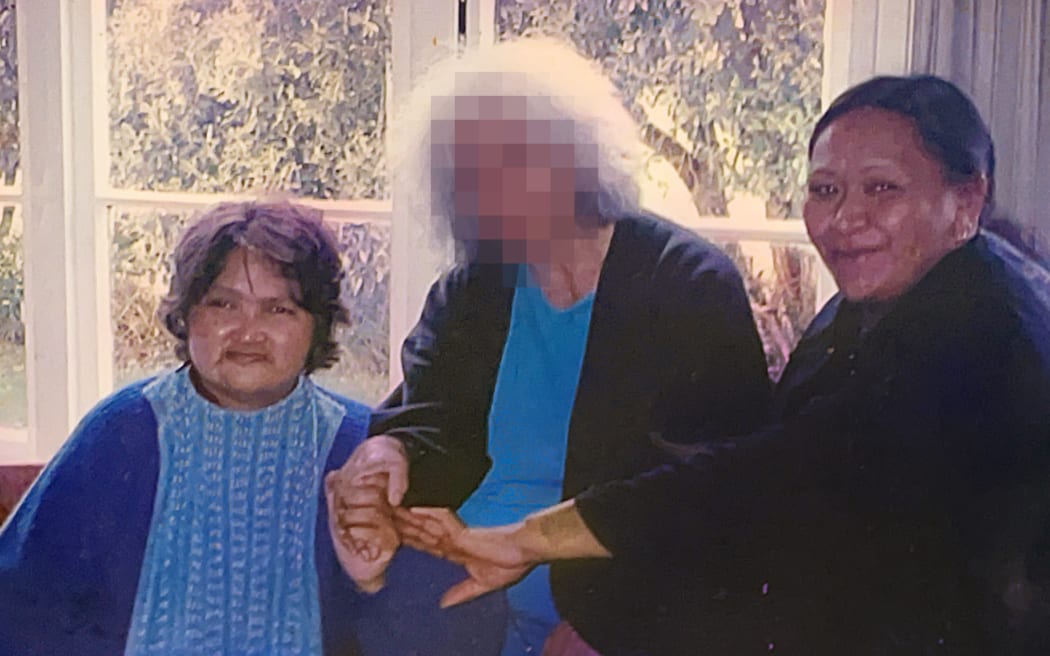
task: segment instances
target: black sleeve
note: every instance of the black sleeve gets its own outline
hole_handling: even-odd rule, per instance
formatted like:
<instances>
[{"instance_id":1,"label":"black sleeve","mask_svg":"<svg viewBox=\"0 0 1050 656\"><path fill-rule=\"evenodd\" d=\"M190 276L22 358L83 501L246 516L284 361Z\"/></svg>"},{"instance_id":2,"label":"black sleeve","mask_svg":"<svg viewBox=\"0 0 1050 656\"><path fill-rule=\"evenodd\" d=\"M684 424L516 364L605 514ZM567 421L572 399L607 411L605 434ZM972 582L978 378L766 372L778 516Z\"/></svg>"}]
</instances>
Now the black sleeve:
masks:
<instances>
[{"instance_id":1,"label":"black sleeve","mask_svg":"<svg viewBox=\"0 0 1050 656\"><path fill-rule=\"evenodd\" d=\"M787 421L773 423L746 435L720 441L707 441L695 449L689 460L657 468L630 479L597 485L574 497L578 510L591 532L615 557L642 562L679 555L693 561L717 561L718 556L770 538L775 539L777 524L798 510L819 515L819 499L812 494L813 484L820 479L820 467L837 458L834 435L840 434L848 406L841 397L828 397Z\"/></svg>"},{"instance_id":2,"label":"black sleeve","mask_svg":"<svg viewBox=\"0 0 1050 656\"><path fill-rule=\"evenodd\" d=\"M491 465L487 455L487 414L491 393L480 381L486 378L480 371L488 364L475 353L474 342L493 318L485 316L485 303L471 297L467 270L458 268L436 281L428 294L420 319L404 342L402 351L403 381L373 414L369 434L385 434L401 439L410 455L410 482L405 505L438 505L457 507L474 490Z\"/></svg>"},{"instance_id":3,"label":"black sleeve","mask_svg":"<svg viewBox=\"0 0 1050 656\"><path fill-rule=\"evenodd\" d=\"M705 242L688 246L663 258L656 273L656 289L660 297L658 315L651 320L674 351L672 367L661 375L666 380L653 412L665 429L664 443L683 444L743 434L767 423L771 403L771 392L764 353L741 277L730 259Z\"/></svg>"},{"instance_id":4,"label":"black sleeve","mask_svg":"<svg viewBox=\"0 0 1050 656\"><path fill-rule=\"evenodd\" d=\"M988 426L985 449L976 456L980 463L974 480L983 490L973 507L971 534L987 540L980 551L986 557L975 561L979 574L988 584L988 618L999 621L1008 653L1030 655L1050 653L1050 372L1050 343L1044 336L1041 344L1015 343L1004 357L1006 373L999 396L983 399L986 406L994 404L1001 408L997 415L1006 419ZM986 484L980 474L989 477Z\"/></svg>"},{"instance_id":5,"label":"black sleeve","mask_svg":"<svg viewBox=\"0 0 1050 656\"><path fill-rule=\"evenodd\" d=\"M692 560L734 567L733 554L768 552L783 542L786 527L798 540L810 535L809 553L814 559L856 543L834 541L834 537L850 535L859 516L828 492L827 481L863 476L854 465L860 452L898 452L923 457L895 470L902 474L892 484L905 492L917 517L931 517L929 534L903 520L888 522L952 556L964 555L965 572L946 559L944 572L929 572L934 591L942 573L971 576L974 589L965 599L978 600L980 612L960 628L1016 654L1045 654L1050 643L1050 518L1050 362L1045 344L1034 347L1011 341L1005 351L991 338L968 349L946 348L944 354L909 369L914 372L945 366L936 378L916 376L915 389L930 392L916 403L927 419L910 428L901 421L897 430L884 432L858 411L875 391L867 385L852 386L812 399L798 414L731 441L709 444L687 462L657 468L631 479L595 486L575 497L580 514L595 537L618 558L640 563L687 553ZM895 536L885 535L878 544L894 546ZM898 575L891 562L879 572ZM858 490L838 484L832 489Z\"/></svg>"}]
</instances>

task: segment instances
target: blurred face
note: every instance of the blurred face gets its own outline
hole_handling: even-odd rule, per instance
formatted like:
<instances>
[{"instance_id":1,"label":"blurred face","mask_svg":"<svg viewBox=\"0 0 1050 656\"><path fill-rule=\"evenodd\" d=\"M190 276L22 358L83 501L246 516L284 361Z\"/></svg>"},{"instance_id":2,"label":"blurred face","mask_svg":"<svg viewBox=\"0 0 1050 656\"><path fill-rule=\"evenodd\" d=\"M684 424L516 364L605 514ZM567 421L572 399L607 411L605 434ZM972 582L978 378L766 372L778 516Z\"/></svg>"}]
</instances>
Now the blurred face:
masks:
<instances>
[{"instance_id":1,"label":"blurred face","mask_svg":"<svg viewBox=\"0 0 1050 656\"><path fill-rule=\"evenodd\" d=\"M298 304L300 293L297 285L282 276L275 261L238 246L228 255L222 271L200 302L190 309L188 321L188 348L196 383L203 394L222 407L244 410L259 409L273 404L286 396L295 386L308 356L314 324L313 316Z\"/></svg>"},{"instance_id":2,"label":"blurred face","mask_svg":"<svg viewBox=\"0 0 1050 656\"><path fill-rule=\"evenodd\" d=\"M558 130L572 127L549 121L494 118L457 121L455 125L455 184L454 199L456 215L467 220L457 220L457 237L498 245L502 261L508 263L534 263L550 261L552 252L576 237L575 196L577 180L574 162L574 147L557 134Z\"/></svg>"},{"instance_id":3,"label":"blurred face","mask_svg":"<svg viewBox=\"0 0 1050 656\"><path fill-rule=\"evenodd\" d=\"M986 186L983 178L968 183L952 185L945 180L940 162L927 153L910 118L880 109L860 109L843 115L828 126L815 143L811 159L807 198L803 212L808 233L847 300L890 301L905 292L944 256L975 235Z\"/></svg>"}]
</instances>

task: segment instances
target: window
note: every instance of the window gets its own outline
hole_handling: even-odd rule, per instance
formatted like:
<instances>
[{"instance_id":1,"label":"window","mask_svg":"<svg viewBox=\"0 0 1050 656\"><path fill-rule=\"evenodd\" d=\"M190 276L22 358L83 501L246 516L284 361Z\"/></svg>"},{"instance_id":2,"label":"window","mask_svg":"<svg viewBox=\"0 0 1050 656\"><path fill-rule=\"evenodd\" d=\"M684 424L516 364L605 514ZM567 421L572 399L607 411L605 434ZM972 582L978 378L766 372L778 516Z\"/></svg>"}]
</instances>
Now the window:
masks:
<instances>
[{"instance_id":1,"label":"window","mask_svg":"<svg viewBox=\"0 0 1050 656\"><path fill-rule=\"evenodd\" d=\"M266 195L300 197L324 213L347 257L346 297L354 323L336 336L345 349L342 363L319 377L330 387L361 400L376 401L388 392L390 351L391 189L386 161L387 115L391 86L393 27L397 13L388 0L305 0L276 3L260 0L36 0L19 4L16 22L14 0L0 1L0 269L0 463L46 461L59 447L82 416L113 388L173 363L173 346L154 317L156 302L168 283L170 250L184 221L213 202Z\"/></svg>"}]
</instances>

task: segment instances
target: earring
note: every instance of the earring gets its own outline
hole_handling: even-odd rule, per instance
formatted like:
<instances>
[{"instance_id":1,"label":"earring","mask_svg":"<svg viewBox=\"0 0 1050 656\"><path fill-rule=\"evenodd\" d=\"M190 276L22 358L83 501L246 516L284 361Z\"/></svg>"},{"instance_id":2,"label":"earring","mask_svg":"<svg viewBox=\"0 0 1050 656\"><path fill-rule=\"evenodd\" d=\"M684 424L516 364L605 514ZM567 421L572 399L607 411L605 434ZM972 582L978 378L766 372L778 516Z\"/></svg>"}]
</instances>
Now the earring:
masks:
<instances>
[{"instance_id":1,"label":"earring","mask_svg":"<svg viewBox=\"0 0 1050 656\"><path fill-rule=\"evenodd\" d=\"M957 242L962 243L969 240L975 232L976 228L975 222L971 222L968 218L966 221L960 221L955 225L954 236Z\"/></svg>"}]
</instances>

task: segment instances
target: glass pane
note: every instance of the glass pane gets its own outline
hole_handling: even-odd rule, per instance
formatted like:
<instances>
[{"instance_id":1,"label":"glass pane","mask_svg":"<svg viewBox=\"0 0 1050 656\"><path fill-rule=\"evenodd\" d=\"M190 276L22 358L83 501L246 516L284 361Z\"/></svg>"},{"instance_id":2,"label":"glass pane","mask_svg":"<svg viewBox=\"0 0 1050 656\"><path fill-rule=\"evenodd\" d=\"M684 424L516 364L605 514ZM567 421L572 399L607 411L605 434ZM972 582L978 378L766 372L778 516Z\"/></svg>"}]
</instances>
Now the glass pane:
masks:
<instances>
[{"instance_id":1,"label":"glass pane","mask_svg":"<svg viewBox=\"0 0 1050 656\"><path fill-rule=\"evenodd\" d=\"M816 313L818 262L816 254L808 247L757 241L720 242L720 247L732 258L743 276L757 326L764 345L770 377L778 381L789 356Z\"/></svg>"},{"instance_id":2,"label":"glass pane","mask_svg":"<svg viewBox=\"0 0 1050 656\"><path fill-rule=\"evenodd\" d=\"M682 0L675 2L632 0L611 3L586 0L547 2L536 0L496 0L499 37L504 40L536 32L571 40L582 53L600 62L644 127L643 138L666 166L654 167L659 174L681 177L700 216L729 215L729 203L737 196L756 196L767 217L800 217L808 135L820 112L825 0ZM642 180L659 189L666 179Z\"/></svg>"},{"instance_id":3,"label":"glass pane","mask_svg":"<svg viewBox=\"0 0 1050 656\"><path fill-rule=\"evenodd\" d=\"M207 192L282 191L317 198L351 199L388 197L385 157L385 79L391 46L387 0L298 0L292 3L261 0L109 0L108 24L111 184L123 189Z\"/></svg>"},{"instance_id":4,"label":"glass pane","mask_svg":"<svg viewBox=\"0 0 1050 656\"><path fill-rule=\"evenodd\" d=\"M109 210L114 239L111 247L112 277L111 318L114 336L114 384L119 386L176 364L173 341L155 315L158 302L167 291L171 272L170 254L184 225L194 214L190 211L171 211L124 207ZM338 331L337 338L343 348L339 362L330 370L317 372L317 379L330 388L358 400L373 404L386 394L389 382L389 321L388 317L390 228L387 224L330 222L338 237L347 272L344 301L350 309L351 325Z\"/></svg>"},{"instance_id":5,"label":"glass pane","mask_svg":"<svg viewBox=\"0 0 1050 656\"><path fill-rule=\"evenodd\" d=\"M343 348L340 359L331 369L319 371L315 376L319 382L334 390L353 398L375 404L389 392L389 324L390 228L389 224L345 222L331 225L337 232L347 273L344 283L344 300L350 311L350 326L339 330L338 339Z\"/></svg>"},{"instance_id":6,"label":"glass pane","mask_svg":"<svg viewBox=\"0 0 1050 656\"><path fill-rule=\"evenodd\" d=\"M22 318L22 306L24 297L23 276L23 227L20 205L9 205L0 208L0 373L0 425L15 428L25 428L27 420L25 330Z\"/></svg>"},{"instance_id":7,"label":"glass pane","mask_svg":"<svg viewBox=\"0 0 1050 656\"><path fill-rule=\"evenodd\" d=\"M170 211L135 208L109 208L113 239L111 246L111 318L113 334L114 384L116 388L176 364L173 340L155 316L159 301L167 291L171 272L170 254L183 227L192 215L192 211Z\"/></svg>"},{"instance_id":8,"label":"glass pane","mask_svg":"<svg viewBox=\"0 0 1050 656\"><path fill-rule=\"evenodd\" d=\"M15 0L0 0L0 185L10 186L16 183L19 171L19 141L18 90L15 4Z\"/></svg>"}]
</instances>

